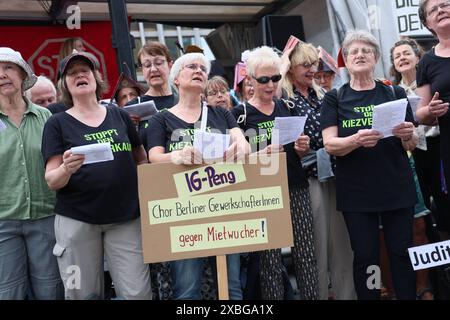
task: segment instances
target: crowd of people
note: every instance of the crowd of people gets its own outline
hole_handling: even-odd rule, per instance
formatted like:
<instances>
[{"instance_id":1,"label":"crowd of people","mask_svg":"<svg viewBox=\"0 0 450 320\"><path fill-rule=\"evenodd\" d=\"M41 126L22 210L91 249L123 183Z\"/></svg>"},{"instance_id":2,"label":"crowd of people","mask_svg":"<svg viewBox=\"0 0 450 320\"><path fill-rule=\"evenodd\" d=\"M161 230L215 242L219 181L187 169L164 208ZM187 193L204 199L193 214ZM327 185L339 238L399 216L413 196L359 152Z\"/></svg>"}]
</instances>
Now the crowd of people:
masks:
<instances>
[{"instance_id":1,"label":"crowd of people","mask_svg":"<svg viewBox=\"0 0 450 320\"><path fill-rule=\"evenodd\" d=\"M106 299L111 285L118 299L201 299L204 263L216 270L214 259L196 258L149 264L144 264L141 237L137 166L147 163L169 162L188 166L202 162L202 153L193 147L195 125L204 118L207 129L230 134L230 144L222 158L228 161L242 160L248 155L286 153L290 208L294 243L291 252L297 290L294 294L281 249L227 255L229 299L376 300L382 297L382 288L368 286L371 267L380 265L384 295L390 299L427 300L438 298L428 270L414 272L407 249L432 242L428 235L431 224L436 223L441 241L450 239L450 204L448 194L450 183L450 72L450 2L442 0L422 0L419 7L420 20L437 38L437 44L426 54L417 42L409 38L400 39L391 49L391 74L381 79L375 77L374 71L382 53L376 38L365 30L350 30L342 43L342 56L350 81L338 87L334 83L337 67L321 57L318 46L300 41L282 54L267 46L251 49L237 65L232 91L225 77L210 74L211 64L201 52L188 52L174 60L165 44L150 41L139 50L137 58L148 89L126 74L121 75L108 102L102 99L106 89L97 58L87 51L81 38L68 39L62 46L58 62L58 84L43 76L36 77L20 53L11 48L0 47L0 167L2 174L0 212L0 299ZM392 136L386 137L371 127L374 105L419 95L419 106L408 103L405 120L392 130ZM280 145L271 136L275 117L307 116L304 130L292 144ZM71 148L109 141L114 160L85 165L85 155L72 153ZM153 101L159 112L145 120L125 111L124 106ZM74 265L81 269L80 285L70 282ZM189 139L172 134L181 129L190 134Z\"/></svg>"}]
</instances>

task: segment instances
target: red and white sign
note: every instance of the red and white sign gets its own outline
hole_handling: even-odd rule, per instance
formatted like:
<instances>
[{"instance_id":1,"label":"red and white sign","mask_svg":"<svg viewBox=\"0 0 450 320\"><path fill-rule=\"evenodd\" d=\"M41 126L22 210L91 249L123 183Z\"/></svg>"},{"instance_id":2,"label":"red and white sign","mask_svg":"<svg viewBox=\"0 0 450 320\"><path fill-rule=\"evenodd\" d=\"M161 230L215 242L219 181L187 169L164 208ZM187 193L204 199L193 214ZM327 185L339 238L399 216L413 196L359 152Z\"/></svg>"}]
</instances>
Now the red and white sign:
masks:
<instances>
[{"instance_id":1,"label":"red and white sign","mask_svg":"<svg viewBox=\"0 0 450 320\"><path fill-rule=\"evenodd\" d=\"M300 40L296 37L295 36L291 35L288 40L286 44L284 50L283 48L283 53L290 49L295 47L301 40Z\"/></svg>"},{"instance_id":2,"label":"red and white sign","mask_svg":"<svg viewBox=\"0 0 450 320\"><path fill-rule=\"evenodd\" d=\"M0 46L5 47L10 47L15 50L20 52L25 60L29 63L37 76L44 75L55 82L58 74L58 56L61 46L65 39L72 37L80 37L87 51L95 55L98 59L100 63L100 71L103 77L110 85L110 91L111 91L119 76L116 55L111 43L112 35L112 28L110 22L83 22L80 29L68 30L65 25L57 26L0 26ZM106 92L105 97L109 97L111 92Z\"/></svg>"},{"instance_id":3,"label":"red and white sign","mask_svg":"<svg viewBox=\"0 0 450 320\"><path fill-rule=\"evenodd\" d=\"M338 62L325 50L320 46L318 47L319 53L319 57L333 72L339 76Z\"/></svg>"}]
</instances>

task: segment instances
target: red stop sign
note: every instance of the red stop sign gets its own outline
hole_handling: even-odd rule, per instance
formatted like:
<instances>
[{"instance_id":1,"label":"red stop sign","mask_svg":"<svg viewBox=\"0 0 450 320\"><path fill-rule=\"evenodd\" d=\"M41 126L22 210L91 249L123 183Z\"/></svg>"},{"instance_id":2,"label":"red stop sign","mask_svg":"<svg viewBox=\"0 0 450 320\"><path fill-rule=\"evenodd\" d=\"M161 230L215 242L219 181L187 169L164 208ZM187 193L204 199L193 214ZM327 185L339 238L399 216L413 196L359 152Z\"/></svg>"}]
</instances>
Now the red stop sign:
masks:
<instances>
[{"instance_id":1,"label":"red stop sign","mask_svg":"<svg viewBox=\"0 0 450 320\"><path fill-rule=\"evenodd\" d=\"M55 39L47 39L40 45L29 59L28 62L34 71L37 76L43 75L54 81L56 83L59 70L59 63L58 59L61 46L65 39L63 38L59 38ZM100 71L104 77L105 80L107 80L107 72L106 67L104 61L104 55L98 50L93 46L82 39L84 45L88 51L96 56L100 63Z\"/></svg>"},{"instance_id":2,"label":"red stop sign","mask_svg":"<svg viewBox=\"0 0 450 320\"><path fill-rule=\"evenodd\" d=\"M108 81L111 91L118 78L118 72L117 59L115 51L112 47L111 38L112 27L110 21L102 21L100 22L83 22L80 29L68 30L65 25L39 26L0 26L0 39L1 47L10 47L20 52L33 69L36 75L45 75L55 82L58 72L58 57L61 45L66 38L73 37L81 38L87 51L95 55L98 59L100 63L100 70L104 80ZM107 93L103 96L108 97L110 93Z\"/></svg>"}]
</instances>

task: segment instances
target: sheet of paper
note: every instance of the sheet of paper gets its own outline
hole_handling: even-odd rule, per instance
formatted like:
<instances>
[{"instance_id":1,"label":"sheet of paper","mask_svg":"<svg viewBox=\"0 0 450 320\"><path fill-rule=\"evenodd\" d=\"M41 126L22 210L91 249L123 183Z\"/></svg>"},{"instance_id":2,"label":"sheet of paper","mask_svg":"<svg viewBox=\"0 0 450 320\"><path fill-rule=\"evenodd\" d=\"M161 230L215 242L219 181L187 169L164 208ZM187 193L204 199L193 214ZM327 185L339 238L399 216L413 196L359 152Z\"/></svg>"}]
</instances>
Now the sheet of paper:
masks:
<instances>
[{"instance_id":1,"label":"sheet of paper","mask_svg":"<svg viewBox=\"0 0 450 320\"><path fill-rule=\"evenodd\" d=\"M152 100L141 103L125 106L124 109L126 111L130 114L138 115L141 119L141 121L146 120L147 120L153 115L157 113L158 111L155 104L153 100Z\"/></svg>"},{"instance_id":2,"label":"sheet of paper","mask_svg":"<svg viewBox=\"0 0 450 320\"><path fill-rule=\"evenodd\" d=\"M207 132L200 130L194 130L194 140L193 147L200 151L202 155L205 160L222 158L226 150L229 146L230 140L230 134L213 133Z\"/></svg>"},{"instance_id":3,"label":"sheet of paper","mask_svg":"<svg viewBox=\"0 0 450 320\"><path fill-rule=\"evenodd\" d=\"M110 143L109 143L104 143L92 144L81 146L71 148L72 154L81 154L85 155L85 160L82 165L88 164L109 161L114 160L114 155L113 155Z\"/></svg>"},{"instance_id":4,"label":"sheet of paper","mask_svg":"<svg viewBox=\"0 0 450 320\"><path fill-rule=\"evenodd\" d=\"M409 102L413 113L414 119L414 120L418 120L416 118L416 114L419 104L420 106L420 101L423 99L419 96L415 95L410 95L412 96L408 96L407 98Z\"/></svg>"},{"instance_id":5,"label":"sheet of paper","mask_svg":"<svg viewBox=\"0 0 450 320\"><path fill-rule=\"evenodd\" d=\"M0 121L0 133L5 130L7 129L6 125L1 119Z\"/></svg>"},{"instance_id":6,"label":"sheet of paper","mask_svg":"<svg viewBox=\"0 0 450 320\"><path fill-rule=\"evenodd\" d=\"M374 107L373 114L373 118L372 129L373 129L383 134L383 138L393 136L393 128L405 121L408 100L405 98L381 104Z\"/></svg>"},{"instance_id":7,"label":"sheet of paper","mask_svg":"<svg viewBox=\"0 0 450 320\"><path fill-rule=\"evenodd\" d=\"M283 51L284 52L289 49L295 47L300 41L299 39L292 35L289 38Z\"/></svg>"},{"instance_id":8,"label":"sheet of paper","mask_svg":"<svg viewBox=\"0 0 450 320\"><path fill-rule=\"evenodd\" d=\"M272 134L272 143L275 144L285 145L292 142L295 142L304 130L305 123L308 116L294 116L292 117L275 117L275 123Z\"/></svg>"}]
</instances>

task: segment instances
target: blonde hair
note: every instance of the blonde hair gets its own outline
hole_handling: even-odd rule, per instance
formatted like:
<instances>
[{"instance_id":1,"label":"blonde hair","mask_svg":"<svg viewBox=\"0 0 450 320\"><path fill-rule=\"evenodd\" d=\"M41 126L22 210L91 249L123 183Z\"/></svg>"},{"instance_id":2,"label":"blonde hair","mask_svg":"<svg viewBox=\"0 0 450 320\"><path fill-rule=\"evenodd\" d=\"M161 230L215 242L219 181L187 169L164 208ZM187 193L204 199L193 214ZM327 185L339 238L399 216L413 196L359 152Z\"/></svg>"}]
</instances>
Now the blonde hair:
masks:
<instances>
[{"instance_id":1,"label":"blonde hair","mask_svg":"<svg viewBox=\"0 0 450 320\"><path fill-rule=\"evenodd\" d=\"M319 53L318 49L309 43L301 42L297 44L290 57L291 64L291 68L296 66L300 64L319 64ZM293 98L295 96L292 75L288 72L284 78L283 83L283 88L286 92L289 98ZM314 80L312 83L312 88L320 99L323 99L324 94L319 85L317 85Z\"/></svg>"},{"instance_id":2,"label":"blonde hair","mask_svg":"<svg viewBox=\"0 0 450 320\"><path fill-rule=\"evenodd\" d=\"M63 43L60 48L59 55L59 61L63 60L66 57L73 53L73 51L75 48L75 43L76 41L80 41L83 42L82 38L78 37L74 37L76 38L67 38Z\"/></svg>"},{"instance_id":3,"label":"blonde hair","mask_svg":"<svg viewBox=\"0 0 450 320\"><path fill-rule=\"evenodd\" d=\"M274 67L279 70L281 63L281 59L274 50L266 46L262 46L252 50L248 55L248 58L246 62L246 69L247 75L254 76L258 68L265 67Z\"/></svg>"}]
</instances>

